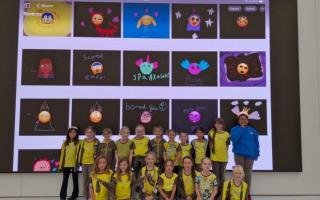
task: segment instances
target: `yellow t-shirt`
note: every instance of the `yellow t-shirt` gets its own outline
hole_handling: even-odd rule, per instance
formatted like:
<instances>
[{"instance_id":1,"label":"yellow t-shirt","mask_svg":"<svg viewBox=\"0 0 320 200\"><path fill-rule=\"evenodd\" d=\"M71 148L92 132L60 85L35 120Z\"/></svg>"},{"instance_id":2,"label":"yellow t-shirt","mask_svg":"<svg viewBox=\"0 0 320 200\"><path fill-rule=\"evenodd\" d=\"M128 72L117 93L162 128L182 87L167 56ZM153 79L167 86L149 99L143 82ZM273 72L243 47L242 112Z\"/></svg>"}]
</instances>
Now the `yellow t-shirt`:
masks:
<instances>
[{"instance_id":1,"label":"yellow t-shirt","mask_svg":"<svg viewBox=\"0 0 320 200\"><path fill-rule=\"evenodd\" d=\"M221 133L216 132L214 142L214 155L211 150L210 153L210 159L213 161L224 162L228 162L228 147L227 142L230 136L228 132L225 131ZM213 138L214 132L212 129L209 133L209 137Z\"/></svg>"},{"instance_id":2,"label":"yellow t-shirt","mask_svg":"<svg viewBox=\"0 0 320 200\"><path fill-rule=\"evenodd\" d=\"M76 161L76 146L74 142L70 142L65 148L66 148L65 152L65 156L64 167L75 167Z\"/></svg>"},{"instance_id":3,"label":"yellow t-shirt","mask_svg":"<svg viewBox=\"0 0 320 200\"><path fill-rule=\"evenodd\" d=\"M159 169L160 168L156 167L155 166L153 170L147 170L146 172L146 166L144 166L141 170L141 176L146 177L146 174L150 174L154 182L154 185L150 184L148 180L146 179L148 178L145 178L143 184L144 184L143 189L144 189L144 193L146 193L150 195L153 194L153 193L155 189L155 184L157 183L159 175L158 172L159 174Z\"/></svg>"},{"instance_id":4,"label":"yellow t-shirt","mask_svg":"<svg viewBox=\"0 0 320 200\"><path fill-rule=\"evenodd\" d=\"M242 182L242 183L239 187L234 184L233 180L227 180L226 182L225 180L223 187L222 200L226 200L228 186L230 182L230 200L245 200L246 195L247 191L247 184L244 182ZM241 198L241 194L242 192L242 196Z\"/></svg>"},{"instance_id":5,"label":"yellow t-shirt","mask_svg":"<svg viewBox=\"0 0 320 200\"><path fill-rule=\"evenodd\" d=\"M121 175L121 181L118 180L117 174L114 174L113 178L115 178L117 183L116 186L116 199L119 200L130 199L131 197L131 178L129 181L129 178L127 174L123 175Z\"/></svg>"},{"instance_id":6,"label":"yellow t-shirt","mask_svg":"<svg viewBox=\"0 0 320 200\"><path fill-rule=\"evenodd\" d=\"M134 156L146 156L147 152L148 154L149 146L149 138L145 136L143 138L139 139L134 138L133 140L134 146Z\"/></svg>"},{"instance_id":7,"label":"yellow t-shirt","mask_svg":"<svg viewBox=\"0 0 320 200\"><path fill-rule=\"evenodd\" d=\"M93 192L94 192L95 200L106 200L108 195L108 191L104 185L102 184L100 184L100 192L98 193L96 192L97 182L99 180L101 180L105 182L110 183L112 175L112 171L110 169L108 172L104 173L100 173L91 176L92 180Z\"/></svg>"},{"instance_id":8,"label":"yellow t-shirt","mask_svg":"<svg viewBox=\"0 0 320 200\"><path fill-rule=\"evenodd\" d=\"M201 164L202 159L206 157L206 153L208 144L208 141L206 140L201 141L201 142L197 140L195 140L191 143L193 143L193 147L195 152L195 163L197 164Z\"/></svg>"},{"instance_id":9,"label":"yellow t-shirt","mask_svg":"<svg viewBox=\"0 0 320 200\"><path fill-rule=\"evenodd\" d=\"M194 184L194 177L193 179L192 174L188 175L185 174L184 169L182 172L182 178L184 186L184 188L186 196L191 196L193 195L195 191Z\"/></svg>"},{"instance_id":10,"label":"yellow t-shirt","mask_svg":"<svg viewBox=\"0 0 320 200\"><path fill-rule=\"evenodd\" d=\"M83 142L83 146L84 150L83 151L82 164L94 164L94 147L95 141L89 142L85 140Z\"/></svg>"},{"instance_id":11,"label":"yellow t-shirt","mask_svg":"<svg viewBox=\"0 0 320 200\"><path fill-rule=\"evenodd\" d=\"M180 158L180 163L179 161L180 166L182 166L182 162L184 157L187 156L191 156L192 145L190 144L188 144L184 145L180 144L181 151Z\"/></svg>"},{"instance_id":12,"label":"yellow t-shirt","mask_svg":"<svg viewBox=\"0 0 320 200\"><path fill-rule=\"evenodd\" d=\"M166 177L166 176L163 172L160 176L159 185L161 188L162 189L166 192L171 192L173 188L174 185L176 185L177 174L173 173L174 174L170 177Z\"/></svg>"},{"instance_id":13,"label":"yellow t-shirt","mask_svg":"<svg viewBox=\"0 0 320 200\"><path fill-rule=\"evenodd\" d=\"M176 158L177 151L178 153L179 151L179 143L176 142L172 143L166 142L164 143L164 147L166 154L166 158L169 159L173 160L173 162Z\"/></svg>"},{"instance_id":14,"label":"yellow t-shirt","mask_svg":"<svg viewBox=\"0 0 320 200\"><path fill-rule=\"evenodd\" d=\"M120 139L114 144L116 144L116 148L119 158L120 159L125 157L129 158L130 152L132 148L133 150L133 144L132 140L128 139L129 140L125 143L122 143Z\"/></svg>"}]
</instances>

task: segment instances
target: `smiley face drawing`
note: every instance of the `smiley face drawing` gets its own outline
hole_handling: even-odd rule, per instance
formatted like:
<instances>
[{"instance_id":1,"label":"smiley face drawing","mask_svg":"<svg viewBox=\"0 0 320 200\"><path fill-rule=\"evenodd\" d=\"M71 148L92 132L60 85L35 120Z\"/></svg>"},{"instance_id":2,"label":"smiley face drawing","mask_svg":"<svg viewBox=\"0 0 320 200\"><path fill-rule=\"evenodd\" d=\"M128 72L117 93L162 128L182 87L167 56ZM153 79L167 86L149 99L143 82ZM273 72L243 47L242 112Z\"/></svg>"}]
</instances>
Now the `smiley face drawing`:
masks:
<instances>
[{"instance_id":1,"label":"smiley face drawing","mask_svg":"<svg viewBox=\"0 0 320 200\"><path fill-rule=\"evenodd\" d=\"M202 60L198 63L190 63L188 59L184 59L180 64L180 65L183 69L188 70L189 74L194 75L192 76L198 75L203 71L209 68L210 66L208 62L204 60Z\"/></svg>"},{"instance_id":2,"label":"smiley face drawing","mask_svg":"<svg viewBox=\"0 0 320 200\"><path fill-rule=\"evenodd\" d=\"M50 172L51 170L51 168L50 161L45 159L41 159L41 160L36 161L33 166L33 172Z\"/></svg>"},{"instance_id":3,"label":"smiley face drawing","mask_svg":"<svg viewBox=\"0 0 320 200\"><path fill-rule=\"evenodd\" d=\"M55 19L55 18L53 14L49 12L46 12L41 15L41 20L42 24L53 24Z\"/></svg>"},{"instance_id":4,"label":"smiley face drawing","mask_svg":"<svg viewBox=\"0 0 320 200\"><path fill-rule=\"evenodd\" d=\"M158 63L157 61L153 62L150 61L150 57L148 54L147 57L145 61L141 58L135 61L137 62L135 62L136 66L138 66L142 74L147 75L151 74L153 70L158 68Z\"/></svg>"},{"instance_id":5,"label":"smiley face drawing","mask_svg":"<svg viewBox=\"0 0 320 200\"><path fill-rule=\"evenodd\" d=\"M237 72L242 75L243 75L247 74L249 70L249 66L245 63L241 63L237 65Z\"/></svg>"},{"instance_id":6,"label":"smiley face drawing","mask_svg":"<svg viewBox=\"0 0 320 200\"><path fill-rule=\"evenodd\" d=\"M151 122L152 118L152 116L150 112L148 111L143 111L140 117L140 122L144 124L147 124Z\"/></svg>"},{"instance_id":7,"label":"smiley face drawing","mask_svg":"<svg viewBox=\"0 0 320 200\"><path fill-rule=\"evenodd\" d=\"M187 31L200 31L201 29L201 19L200 15L194 14L193 14L189 16L187 26Z\"/></svg>"},{"instance_id":8,"label":"smiley face drawing","mask_svg":"<svg viewBox=\"0 0 320 200\"><path fill-rule=\"evenodd\" d=\"M90 67L91 71L93 75L102 74L103 71L103 67L104 68L102 63L100 62L93 62Z\"/></svg>"},{"instance_id":9,"label":"smiley face drawing","mask_svg":"<svg viewBox=\"0 0 320 200\"><path fill-rule=\"evenodd\" d=\"M101 26L99 25L103 24L104 20L103 15L100 13L93 13L91 17L91 21L93 25L94 24L96 26Z\"/></svg>"},{"instance_id":10,"label":"smiley face drawing","mask_svg":"<svg viewBox=\"0 0 320 200\"><path fill-rule=\"evenodd\" d=\"M45 111L41 111L38 115L38 119L40 123L45 124L49 123L51 119L51 115L49 111L43 110Z\"/></svg>"},{"instance_id":11,"label":"smiley face drawing","mask_svg":"<svg viewBox=\"0 0 320 200\"><path fill-rule=\"evenodd\" d=\"M238 26L238 27L243 28L247 27L249 23L249 21L247 17L242 15L243 16L239 16L236 21L236 22Z\"/></svg>"},{"instance_id":12,"label":"smiley face drawing","mask_svg":"<svg viewBox=\"0 0 320 200\"><path fill-rule=\"evenodd\" d=\"M201 119L201 114L197 111L192 111L188 114L188 118L190 122L195 123L199 122Z\"/></svg>"},{"instance_id":13,"label":"smiley face drawing","mask_svg":"<svg viewBox=\"0 0 320 200\"><path fill-rule=\"evenodd\" d=\"M147 27L151 25L156 26L157 26L157 24L154 18L151 16L147 14L144 15L138 20L137 25L137 29L138 29L142 26L143 26Z\"/></svg>"},{"instance_id":14,"label":"smiley face drawing","mask_svg":"<svg viewBox=\"0 0 320 200\"><path fill-rule=\"evenodd\" d=\"M90 110L89 119L91 122L96 124L102 121L103 116L102 114L102 110L103 112L102 105L101 107L97 101L95 104L91 106Z\"/></svg>"}]
</instances>

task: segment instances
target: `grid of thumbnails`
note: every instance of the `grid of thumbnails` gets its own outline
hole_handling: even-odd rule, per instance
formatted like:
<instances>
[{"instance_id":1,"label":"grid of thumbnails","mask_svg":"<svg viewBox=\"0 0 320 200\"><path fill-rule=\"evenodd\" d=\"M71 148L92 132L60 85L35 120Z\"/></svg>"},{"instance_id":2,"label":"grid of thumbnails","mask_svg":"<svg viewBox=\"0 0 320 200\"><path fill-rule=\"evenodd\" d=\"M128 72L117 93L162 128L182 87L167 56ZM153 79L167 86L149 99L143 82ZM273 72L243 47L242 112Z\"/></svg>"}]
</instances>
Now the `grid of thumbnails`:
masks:
<instances>
[{"instance_id":1,"label":"grid of thumbnails","mask_svg":"<svg viewBox=\"0 0 320 200\"><path fill-rule=\"evenodd\" d=\"M82 88L83 98L64 97L60 98L47 97L39 98L17 98L20 110L18 136L46 136L48 144L51 136L65 136L66 129L71 125L76 125L82 129L90 125L95 126L100 134L103 128L110 127L116 135L123 124L133 130L139 122L145 126L147 135L151 135L153 126L161 125L165 129L172 128L178 132L184 130L190 131L196 126L203 126L205 131L209 131L215 118L219 116L224 117L228 129L234 125L238 113L245 109L249 109L251 124L263 135L267 135L267 99L240 99L236 97L227 99L195 99L192 94L185 94L191 98L148 98L148 94L137 94L135 98L90 98L90 89L99 89L107 95L108 87L119 88L141 87L159 89L159 93L167 88L192 88L193 92L198 88L245 88L249 91L254 88L264 88L268 85L267 80L266 51L196 51L189 45L182 51L159 51L115 49L89 47L84 49L64 48L47 48L41 49L23 48L21 52L21 82L16 87L39 88L49 91L53 88L87 86ZM147 3L52 1L22 1L24 12L22 21L23 27L22 38L36 38L40 41L45 41L47 37L68 38L74 41L78 38L82 39L110 38L125 39L139 38L141 43L147 43L151 38L160 40L198 39L238 39L266 39L265 4L223 4ZM58 168L61 140L56 149L25 149L15 145L18 150L16 168L20 172L56 172Z\"/></svg>"}]
</instances>

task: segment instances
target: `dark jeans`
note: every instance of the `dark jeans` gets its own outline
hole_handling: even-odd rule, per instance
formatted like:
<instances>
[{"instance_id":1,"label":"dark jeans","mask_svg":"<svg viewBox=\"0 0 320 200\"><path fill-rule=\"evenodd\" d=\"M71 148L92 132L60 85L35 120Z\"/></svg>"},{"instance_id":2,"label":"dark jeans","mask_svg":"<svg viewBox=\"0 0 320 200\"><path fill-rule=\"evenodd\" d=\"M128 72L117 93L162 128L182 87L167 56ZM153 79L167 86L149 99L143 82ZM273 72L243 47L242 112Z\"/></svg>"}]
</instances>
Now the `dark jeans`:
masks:
<instances>
[{"instance_id":1,"label":"dark jeans","mask_svg":"<svg viewBox=\"0 0 320 200\"><path fill-rule=\"evenodd\" d=\"M72 174L73 184L73 188L72 197L78 197L79 191L78 176L78 172L73 169L75 168L64 168L63 171L63 180L60 192L60 198L66 198L67 194L67 190L68 184L69 175Z\"/></svg>"},{"instance_id":2,"label":"dark jeans","mask_svg":"<svg viewBox=\"0 0 320 200\"><path fill-rule=\"evenodd\" d=\"M213 172L217 177L219 185L219 192L222 192L223 186L225 179L225 171L227 163L225 162L212 161L212 164Z\"/></svg>"},{"instance_id":3,"label":"dark jeans","mask_svg":"<svg viewBox=\"0 0 320 200\"><path fill-rule=\"evenodd\" d=\"M141 168L145 166L145 157L143 156L135 156L137 157L133 157L133 165L135 178L138 179L139 177L139 175Z\"/></svg>"},{"instance_id":4,"label":"dark jeans","mask_svg":"<svg viewBox=\"0 0 320 200\"><path fill-rule=\"evenodd\" d=\"M243 167L245 175L245 180L244 180L248 185L248 194L250 194L251 179L253 164L254 164L254 160L251 160L242 156L236 155L234 155L235 161L235 162L237 165L241 165Z\"/></svg>"}]
</instances>

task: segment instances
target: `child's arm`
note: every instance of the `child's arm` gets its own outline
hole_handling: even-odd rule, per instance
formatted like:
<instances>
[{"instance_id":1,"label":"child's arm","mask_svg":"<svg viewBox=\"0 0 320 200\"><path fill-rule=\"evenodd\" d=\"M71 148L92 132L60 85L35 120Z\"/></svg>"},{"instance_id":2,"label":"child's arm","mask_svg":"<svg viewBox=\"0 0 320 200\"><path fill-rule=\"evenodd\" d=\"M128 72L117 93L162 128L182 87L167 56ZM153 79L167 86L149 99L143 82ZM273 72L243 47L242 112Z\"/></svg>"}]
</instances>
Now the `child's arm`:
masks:
<instances>
[{"instance_id":1,"label":"child's arm","mask_svg":"<svg viewBox=\"0 0 320 200\"><path fill-rule=\"evenodd\" d=\"M202 200L201 195L199 189L199 184L197 183L195 183L195 189L197 197L197 200Z\"/></svg>"},{"instance_id":2,"label":"child's arm","mask_svg":"<svg viewBox=\"0 0 320 200\"><path fill-rule=\"evenodd\" d=\"M63 142L61 149L59 162L59 166L58 169L61 170L62 170L63 166L62 167L63 163L63 157L65 157L64 153L65 155L65 142Z\"/></svg>"},{"instance_id":3,"label":"child's arm","mask_svg":"<svg viewBox=\"0 0 320 200\"><path fill-rule=\"evenodd\" d=\"M237 144L240 140L245 130L246 129L238 126L237 126L231 129L231 140L233 144Z\"/></svg>"},{"instance_id":4,"label":"child's arm","mask_svg":"<svg viewBox=\"0 0 320 200\"><path fill-rule=\"evenodd\" d=\"M176 178L173 186L171 195L170 200L174 200L176 196L177 182L177 178Z\"/></svg>"},{"instance_id":5,"label":"child's arm","mask_svg":"<svg viewBox=\"0 0 320 200\"><path fill-rule=\"evenodd\" d=\"M210 197L210 200L214 200L216 195L217 195L218 189L216 186L213 188L211 199Z\"/></svg>"},{"instance_id":6,"label":"child's arm","mask_svg":"<svg viewBox=\"0 0 320 200\"><path fill-rule=\"evenodd\" d=\"M159 177L158 182L158 190L161 196L164 200L170 200L167 196L165 192L162 190L161 186L163 185L163 181L161 177Z\"/></svg>"},{"instance_id":7,"label":"child's arm","mask_svg":"<svg viewBox=\"0 0 320 200\"><path fill-rule=\"evenodd\" d=\"M90 184L89 185L89 192L91 200L95 200L94 191L93 192L93 187L92 183Z\"/></svg>"}]
</instances>

